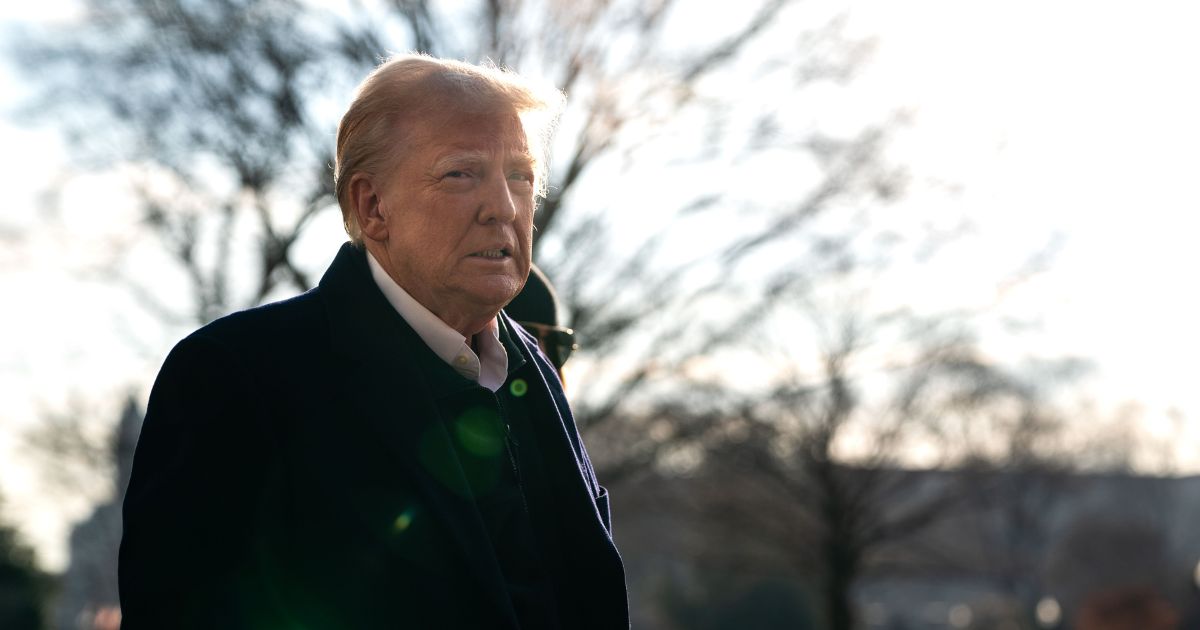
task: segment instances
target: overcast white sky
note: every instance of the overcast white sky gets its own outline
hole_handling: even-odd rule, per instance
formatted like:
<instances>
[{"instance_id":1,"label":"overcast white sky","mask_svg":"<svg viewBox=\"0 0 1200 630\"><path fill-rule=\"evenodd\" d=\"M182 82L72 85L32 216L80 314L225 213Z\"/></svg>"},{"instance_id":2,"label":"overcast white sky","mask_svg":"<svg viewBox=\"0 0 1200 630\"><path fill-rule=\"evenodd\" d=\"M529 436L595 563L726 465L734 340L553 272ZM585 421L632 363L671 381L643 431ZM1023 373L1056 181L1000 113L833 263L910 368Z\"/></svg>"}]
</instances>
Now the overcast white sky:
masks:
<instances>
[{"instance_id":1,"label":"overcast white sky","mask_svg":"<svg viewBox=\"0 0 1200 630\"><path fill-rule=\"evenodd\" d=\"M1188 30L1200 16L1195 4L1167 2L1020 2L986 3L929 0L915 3L873 3L861 14L875 23L884 40L877 70L899 101L919 103L918 131L911 136L916 160L964 184L961 210L983 221L985 240L964 259L962 281L969 286L971 268L1009 248L1059 229L1066 238L1052 268L1010 298L1007 307L1041 314L1046 326L1040 346L1046 353L1071 352L1098 359L1106 396L1139 399L1160 410L1175 406L1185 414L1190 445L1196 444L1200 388L1195 387L1193 362L1200 347L1200 308L1192 275L1200 266L1200 250L1194 243L1200 199L1196 186L1196 149L1200 144L1200 90L1194 78L1200 43ZM1200 467L1200 453L1191 445L1182 455L1193 471ZM925 285L941 292L946 286Z\"/></svg>"},{"instance_id":2,"label":"overcast white sky","mask_svg":"<svg viewBox=\"0 0 1200 630\"><path fill-rule=\"evenodd\" d=\"M1200 136L1200 94L1194 77L1200 42L1189 29L1199 22L1200 10L1180 2L965 2L956 0L850 2L856 30L878 34L881 44L861 84L863 100L912 105L916 118L896 150L919 172L934 173L963 187L954 210L969 214L980 226L976 237L950 252L937 277L903 288L917 302L953 295L986 302L995 298L995 286L979 286L979 278L996 278L992 265L1063 235L1053 266L1004 296L1006 313L1039 318L1045 326L1028 343L1044 355L1077 354L1095 359L1099 366L1095 396L1111 405L1132 399L1146 405L1148 432L1175 440L1184 471L1200 472L1200 394L1193 364L1200 347L1200 310L1191 276L1200 266L1200 250L1193 243L1200 202L1195 173ZM39 405L58 406L73 385L97 394L127 383L130 374L153 375L167 340L150 338L142 355L129 351L128 339L143 327L137 320L120 322L113 294L75 276L74 263L88 254L63 248L70 238L58 227L15 242L12 235L31 225L38 192L53 188L64 150L51 129L23 129L0 117L0 183L7 196L0 209L0 292L7 296L0 323L0 489L8 499L6 514L19 520L49 566L61 565L66 519L80 517L83 507L47 503L29 466L17 465L16 434L36 420ZM73 231L102 228L113 215L87 212L106 187L101 181L72 189L87 200L61 222ZM4 3L0 21L47 19L68 13L71 2ZM10 68L0 66L0 108L10 108L23 92ZM948 204L944 196L921 197L919 188L906 204Z\"/></svg>"}]
</instances>

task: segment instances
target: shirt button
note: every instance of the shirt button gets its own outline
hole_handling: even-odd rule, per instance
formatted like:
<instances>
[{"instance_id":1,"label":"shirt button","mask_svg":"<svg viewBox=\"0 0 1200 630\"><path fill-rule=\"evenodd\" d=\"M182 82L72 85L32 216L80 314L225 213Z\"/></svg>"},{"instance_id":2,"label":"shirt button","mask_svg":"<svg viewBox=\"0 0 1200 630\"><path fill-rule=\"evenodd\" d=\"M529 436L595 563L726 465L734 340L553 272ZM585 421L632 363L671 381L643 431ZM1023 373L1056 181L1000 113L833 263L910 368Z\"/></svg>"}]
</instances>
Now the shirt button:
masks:
<instances>
[{"instance_id":1,"label":"shirt button","mask_svg":"<svg viewBox=\"0 0 1200 630\"><path fill-rule=\"evenodd\" d=\"M459 365L466 365L468 360L465 355L458 355L454 361Z\"/></svg>"}]
</instances>

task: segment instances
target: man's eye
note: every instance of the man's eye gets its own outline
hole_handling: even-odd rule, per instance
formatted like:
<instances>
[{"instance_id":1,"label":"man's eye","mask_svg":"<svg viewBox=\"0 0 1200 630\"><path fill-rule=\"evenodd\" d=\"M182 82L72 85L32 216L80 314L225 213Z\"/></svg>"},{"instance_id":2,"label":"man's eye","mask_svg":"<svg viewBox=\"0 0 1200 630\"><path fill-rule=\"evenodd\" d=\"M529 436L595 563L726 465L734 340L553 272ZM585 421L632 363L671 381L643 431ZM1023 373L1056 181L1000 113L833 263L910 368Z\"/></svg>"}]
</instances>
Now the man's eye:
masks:
<instances>
[{"instance_id":1,"label":"man's eye","mask_svg":"<svg viewBox=\"0 0 1200 630\"><path fill-rule=\"evenodd\" d=\"M463 178L471 176L467 171L459 170L454 170L446 173L443 177L452 178Z\"/></svg>"},{"instance_id":2,"label":"man's eye","mask_svg":"<svg viewBox=\"0 0 1200 630\"><path fill-rule=\"evenodd\" d=\"M533 181L533 174L526 172L515 172L510 174L509 178L520 181L531 182Z\"/></svg>"}]
</instances>

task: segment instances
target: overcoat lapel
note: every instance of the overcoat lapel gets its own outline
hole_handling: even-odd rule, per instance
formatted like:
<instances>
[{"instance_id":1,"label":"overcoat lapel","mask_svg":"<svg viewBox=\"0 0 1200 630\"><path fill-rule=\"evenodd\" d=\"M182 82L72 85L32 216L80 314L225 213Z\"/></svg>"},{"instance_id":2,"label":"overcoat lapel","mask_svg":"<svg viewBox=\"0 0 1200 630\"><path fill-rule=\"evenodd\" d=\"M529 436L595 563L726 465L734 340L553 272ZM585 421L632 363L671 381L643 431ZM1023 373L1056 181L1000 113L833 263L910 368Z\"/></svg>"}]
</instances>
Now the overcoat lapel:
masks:
<instances>
[{"instance_id":1,"label":"overcoat lapel","mask_svg":"<svg viewBox=\"0 0 1200 630\"><path fill-rule=\"evenodd\" d=\"M549 362L535 350L537 341L502 312L501 319L526 361L512 376L523 378L532 384L530 388L548 392L548 396L529 396L531 424L541 455L542 475L529 482L539 487L558 524L560 587L571 592L567 600L574 601L577 627L611 628L628 626L628 604L624 588L625 581L623 565L612 538L607 513L607 499L599 485L578 433L569 407L560 387L552 386L550 380L558 378Z\"/></svg>"},{"instance_id":2,"label":"overcoat lapel","mask_svg":"<svg viewBox=\"0 0 1200 630\"><path fill-rule=\"evenodd\" d=\"M547 443L542 448L543 456L551 459L546 464L555 467L555 476L559 487L568 490L568 495L573 501L598 496L599 486L574 429L575 425L571 411L565 400L558 400L551 394L545 398L533 397L531 403L539 409L535 416L542 419L536 426L539 437ZM526 360L518 374L534 382L536 391L554 392L548 379L558 379L552 367L541 358L535 350L537 342L505 313L500 316L511 340L510 351L519 351Z\"/></svg>"},{"instance_id":3,"label":"overcoat lapel","mask_svg":"<svg viewBox=\"0 0 1200 630\"><path fill-rule=\"evenodd\" d=\"M395 456L398 473L412 480L433 514L451 534L461 554L460 561L467 565L489 598L514 628L516 617L485 526L475 505L446 427L433 400L427 374L420 367L425 352L437 358L388 303L371 278L364 251L346 243L320 282L321 293L328 313L335 350L341 360L342 385L355 408L350 417L359 418Z\"/></svg>"}]
</instances>

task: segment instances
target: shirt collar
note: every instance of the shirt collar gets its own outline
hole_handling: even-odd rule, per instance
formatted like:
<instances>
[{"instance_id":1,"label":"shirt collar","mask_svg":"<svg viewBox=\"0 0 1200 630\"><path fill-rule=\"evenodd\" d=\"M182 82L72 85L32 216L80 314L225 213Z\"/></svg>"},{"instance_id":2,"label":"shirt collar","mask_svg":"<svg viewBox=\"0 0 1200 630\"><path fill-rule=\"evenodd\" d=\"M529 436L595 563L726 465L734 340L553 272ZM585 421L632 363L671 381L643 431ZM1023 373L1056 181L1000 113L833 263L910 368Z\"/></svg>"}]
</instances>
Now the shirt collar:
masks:
<instances>
[{"instance_id":1,"label":"shirt collar","mask_svg":"<svg viewBox=\"0 0 1200 630\"><path fill-rule=\"evenodd\" d=\"M410 295L391 278L371 253L367 251L367 258L373 280L388 301L431 350L461 375L494 392L499 390L506 379L508 370L508 356L500 339L497 318L493 318L475 337L479 353L474 352L464 336L449 326Z\"/></svg>"}]
</instances>

